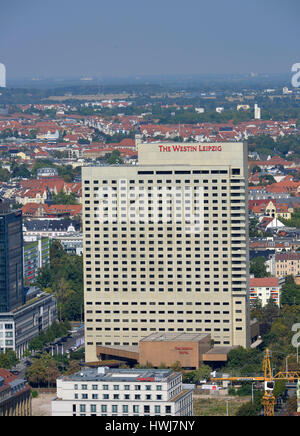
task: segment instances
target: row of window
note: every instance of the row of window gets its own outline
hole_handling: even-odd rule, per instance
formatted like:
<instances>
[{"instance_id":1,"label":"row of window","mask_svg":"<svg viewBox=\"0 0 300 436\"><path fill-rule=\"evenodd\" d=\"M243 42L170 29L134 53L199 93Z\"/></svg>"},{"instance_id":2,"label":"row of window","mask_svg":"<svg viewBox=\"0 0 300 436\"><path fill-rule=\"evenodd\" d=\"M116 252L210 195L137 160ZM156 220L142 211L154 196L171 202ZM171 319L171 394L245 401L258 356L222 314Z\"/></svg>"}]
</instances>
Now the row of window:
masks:
<instances>
[{"instance_id":1,"label":"row of window","mask_svg":"<svg viewBox=\"0 0 300 436\"><path fill-rule=\"evenodd\" d=\"M156 171L156 175L168 175L175 174L181 175L196 174L228 174L228 170L200 170L188 171L175 171L174 173L171 171ZM131 184L140 183L144 183L146 180L144 179L132 179L128 180L123 179L115 180L100 180L94 179L93 182L96 186L100 183L105 184L124 184L128 183ZM228 183L228 182L237 184L238 183L243 183L243 180L237 179L211 179L210 181L213 183ZM148 183L174 183L174 180L167 180L153 179L151 178L147 180ZM155 175L154 171L138 171L137 174L140 175ZM191 180L187 179L180 179L175 181L178 183L184 182L187 183L191 182ZM231 171L235 175L241 174L239 169L236 169ZM84 186L90 185L90 180L84 180ZM201 181L203 183L207 183L209 182L208 178ZM196 179L192 179L193 182L199 182L200 180Z\"/></svg>"},{"instance_id":2,"label":"row of window","mask_svg":"<svg viewBox=\"0 0 300 436\"><path fill-rule=\"evenodd\" d=\"M140 305L143 306L148 305L146 304L153 305L182 305L193 306L191 305L200 306L202 305L207 306L220 306L222 303L224 306L228 306L231 304L228 302L194 302L196 303L190 302L185 302L187 301L183 302L156 302L131 302L130 304L136 306ZM103 305L109 306L110 305L130 305L128 304L130 303L126 301L121 303L119 302L103 302ZM92 305L95 304L91 301L88 301L87 300L86 305ZM102 301L98 301L94 303L96 304L94 305L102 305ZM243 303L241 302L243 301L238 301L234 303L238 305Z\"/></svg>"},{"instance_id":3,"label":"row of window","mask_svg":"<svg viewBox=\"0 0 300 436\"><path fill-rule=\"evenodd\" d=\"M97 407L100 413L106 413L110 411L115 414L122 413L131 413L131 412L135 414L144 413L144 414L151 413L151 408L155 414L160 415L163 410L162 406L158 405L155 405L152 407L149 405L140 406L138 405L127 406L129 405L110 405L112 406L104 405L89 405L89 413L97 413ZM73 413L79 411L80 413L84 413L88 412L88 406L84 404L79 404L79 410L77 410L77 405L73 403ZM165 413L170 415L171 411L171 406L165 406Z\"/></svg>"},{"instance_id":4,"label":"row of window","mask_svg":"<svg viewBox=\"0 0 300 436\"><path fill-rule=\"evenodd\" d=\"M162 395L155 395L155 399L154 396L149 394L142 396L138 394L132 396L128 394L123 395L117 394L110 395L108 394L102 394L102 396L101 396L103 400L142 400L147 401L158 400L162 400ZM90 399L94 400L98 400L100 395L96 394L91 394L90 396L87 394L81 394L81 399L86 400ZM73 399L79 399L79 394L75 394Z\"/></svg>"},{"instance_id":5,"label":"row of window","mask_svg":"<svg viewBox=\"0 0 300 436\"><path fill-rule=\"evenodd\" d=\"M120 385L113 385L103 384L101 389L106 391L111 389L115 391L123 390L127 391L131 390L131 385L122 385L120 388ZM152 390L153 385L134 385L134 390L137 391L145 390L148 391ZM84 390L88 390L89 386L86 384L80 384L82 385L75 384L74 386L74 390L80 390L78 389ZM94 391L99 389L99 385L95 384L93 384L90 388ZM161 391L162 389L162 385L155 385L155 387L157 391Z\"/></svg>"}]
</instances>

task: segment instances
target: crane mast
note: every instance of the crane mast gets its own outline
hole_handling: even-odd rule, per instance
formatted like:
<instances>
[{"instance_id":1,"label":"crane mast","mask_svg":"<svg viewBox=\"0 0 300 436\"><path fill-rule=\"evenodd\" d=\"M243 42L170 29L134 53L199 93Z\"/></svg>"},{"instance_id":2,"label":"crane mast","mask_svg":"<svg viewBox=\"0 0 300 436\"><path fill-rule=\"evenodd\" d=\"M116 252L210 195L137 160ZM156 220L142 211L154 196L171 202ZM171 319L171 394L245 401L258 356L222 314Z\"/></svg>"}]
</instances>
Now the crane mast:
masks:
<instances>
[{"instance_id":1,"label":"crane mast","mask_svg":"<svg viewBox=\"0 0 300 436\"><path fill-rule=\"evenodd\" d=\"M264 408L264 416L274 416L274 408L276 403L276 399L273 393L276 379L277 380L298 381L300 378L300 371L280 371L274 377L272 373L271 360L271 351L267 348L265 351L262 368L264 375L263 377L236 377L214 378L210 379L213 381L255 381L264 382L264 395L262 399L262 404Z\"/></svg>"}]
</instances>

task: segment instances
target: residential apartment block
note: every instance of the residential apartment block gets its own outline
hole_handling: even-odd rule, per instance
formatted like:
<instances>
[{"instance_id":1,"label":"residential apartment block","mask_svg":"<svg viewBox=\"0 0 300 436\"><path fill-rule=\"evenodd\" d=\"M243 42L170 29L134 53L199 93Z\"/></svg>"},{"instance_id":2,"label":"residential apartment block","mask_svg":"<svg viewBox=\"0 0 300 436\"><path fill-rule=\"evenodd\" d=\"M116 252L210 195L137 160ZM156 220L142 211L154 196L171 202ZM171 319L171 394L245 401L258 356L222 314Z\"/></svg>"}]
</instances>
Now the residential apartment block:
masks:
<instances>
[{"instance_id":1,"label":"residential apartment block","mask_svg":"<svg viewBox=\"0 0 300 436\"><path fill-rule=\"evenodd\" d=\"M97 346L138 346L140 340L154 332L210 333L216 346L250 346L248 250L247 147L244 143L199 144L195 143L138 143L139 163L135 166L95 167L83 168L82 176L83 190L84 264L86 361L97 361Z\"/></svg>"},{"instance_id":2,"label":"residential apartment block","mask_svg":"<svg viewBox=\"0 0 300 436\"><path fill-rule=\"evenodd\" d=\"M259 299L264 307L268 303L271 298L276 305L280 306L281 287L284 283L284 279L280 279L276 277L268 277L264 278L250 278L250 304L254 302L255 300Z\"/></svg>"},{"instance_id":3,"label":"residential apartment block","mask_svg":"<svg viewBox=\"0 0 300 436\"><path fill-rule=\"evenodd\" d=\"M47 266L50 262L50 238L39 238L35 241L29 242L24 242L23 253L24 259L24 279L28 284L32 284L37 278L38 274L40 268Z\"/></svg>"},{"instance_id":4,"label":"residential apartment block","mask_svg":"<svg viewBox=\"0 0 300 436\"><path fill-rule=\"evenodd\" d=\"M192 390L183 389L181 373L176 373L170 370L112 369L104 367L89 369L85 369L81 372L68 376L63 376L57 379L57 397L52 402L52 416L193 416Z\"/></svg>"},{"instance_id":5,"label":"residential apartment block","mask_svg":"<svg viewBox=\"0 0 300 436\"><path fill-rule=\"evenodd\" d=\"M296 276L300 275L300 253L298 252L289 252L287 253L276 253L275 256L275 273L276 277L284 277L290 275Z\"/></svg>"}]
</instances>

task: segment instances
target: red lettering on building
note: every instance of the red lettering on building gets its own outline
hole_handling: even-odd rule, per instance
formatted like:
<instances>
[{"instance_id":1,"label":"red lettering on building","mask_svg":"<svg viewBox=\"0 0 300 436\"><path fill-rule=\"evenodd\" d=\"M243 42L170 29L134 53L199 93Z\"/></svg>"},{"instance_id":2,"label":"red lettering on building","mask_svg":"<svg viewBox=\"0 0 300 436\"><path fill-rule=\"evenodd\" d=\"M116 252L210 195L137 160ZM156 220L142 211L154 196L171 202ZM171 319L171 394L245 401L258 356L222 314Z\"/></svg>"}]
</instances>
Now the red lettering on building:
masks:
<instances>
[{"instance_id":1,"label":"red lettering on building","mask_svg":"<svg viewBox=\"0 0 300 436\"><path fill-rule=\"evenodd\" d=\"M171 152L172 150L175 152L194 152L201 151L199 152L206 151L210 151L214 152L218 151L222 151L222 146L220 145L205 145L199 144L201 145L171 145L173 146L165 145L159 145L159 151L162 152Z\"/></svg>"},{"instance_id":2,"label":"red lettering on building","mask_svg":"<svg viewBox=\"0 0 300 436\"><path fill-rule=\"evenodd\" d=\"M155 382L155 379L151 377L143 377L139 376L138 378L137 376L137 381L142 381Z\"/></svg>"}]
</instances>

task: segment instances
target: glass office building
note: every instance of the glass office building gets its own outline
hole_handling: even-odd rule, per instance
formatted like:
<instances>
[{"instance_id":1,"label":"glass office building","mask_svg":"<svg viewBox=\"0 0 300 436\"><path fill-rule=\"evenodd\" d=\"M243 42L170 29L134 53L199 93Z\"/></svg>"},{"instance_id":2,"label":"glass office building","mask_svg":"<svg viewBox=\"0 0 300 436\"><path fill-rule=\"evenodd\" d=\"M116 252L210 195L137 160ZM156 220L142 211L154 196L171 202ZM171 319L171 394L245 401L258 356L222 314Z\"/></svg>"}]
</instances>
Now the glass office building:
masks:
<instances>
[{"instance_id":1,"label":"glass office building","mask_svg":"<svg viewBox=\"0 0 300 436\"><path fill-rule=\"evenodd\" d=\"M20 306L24 303L23 284L23 248L22 225L22 211L16 211L12 212L5 207L5 205L0 205L0 313L11 311Z\"/></svg>"}]
</instances>

